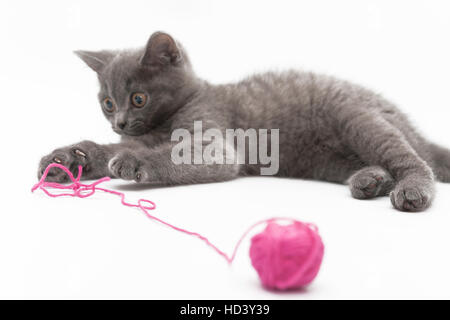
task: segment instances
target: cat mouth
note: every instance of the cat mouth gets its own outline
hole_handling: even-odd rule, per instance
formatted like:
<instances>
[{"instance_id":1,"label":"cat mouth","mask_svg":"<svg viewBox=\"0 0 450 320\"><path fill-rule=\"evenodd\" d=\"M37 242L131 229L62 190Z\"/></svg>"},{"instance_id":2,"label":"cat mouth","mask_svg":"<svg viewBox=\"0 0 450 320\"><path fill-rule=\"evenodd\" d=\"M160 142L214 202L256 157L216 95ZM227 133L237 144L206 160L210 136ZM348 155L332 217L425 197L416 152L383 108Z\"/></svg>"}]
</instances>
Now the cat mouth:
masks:
<instances>
[{"instance_id":1,"label":"cat mouth","mask_svg":"<svg viewBox=\"0 0 450 320\"><path fill-rule=\"evenodd\" d=\"M142 135L146 133L146 131L138 131L140 132L134 131L122 131L122 135L123 134L131 136L138 136Z\"/></svg>"},{"instance_id":2,"label":"cat mouth","mask_svg":"<svg viewBox=\"0 0 450 320\"><path fill-rule=\"evenodd\" d=\"M133 123L129 126L123 129L120 129L114 126L112 127L114 132L115 132L121 135L138 136L142 135L146 133L147 133L148 129L144 124L145 123L138 121L140 122L135 122Z\"/></svg>"}]
</instances>

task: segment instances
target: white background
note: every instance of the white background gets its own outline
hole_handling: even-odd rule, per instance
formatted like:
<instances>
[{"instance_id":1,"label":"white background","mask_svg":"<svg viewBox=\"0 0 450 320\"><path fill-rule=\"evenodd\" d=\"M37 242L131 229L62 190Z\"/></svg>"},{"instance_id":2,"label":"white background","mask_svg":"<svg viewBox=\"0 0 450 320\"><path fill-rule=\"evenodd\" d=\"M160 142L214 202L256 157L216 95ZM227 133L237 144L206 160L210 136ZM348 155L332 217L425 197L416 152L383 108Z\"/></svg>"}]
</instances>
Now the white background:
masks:
<instances>
[{"instance_id":1,"label":"white background","mask_svg":"<svg viewBox=\"0 0 450 320\"><path fill-rule=\"evenodd\" d=\"M275 293L264 290L249 262L247 240L232 268L198 240L172 231L145 218L139 211L120 206L117 198L99 194L89 199L50 199L41 193L30 194L40 157L57 147L85 139L108 143L118 140L101 113L96 96L98 88L96 77L71 51L78 49L130 48L144 45L151 33L157 30L167 31L184 44L199 75L215 83L235 81L250 73L272 69L299 68L327 73L361 83L383 94L398 104L430 139L449 147L450 5L448 1L201 1L13 1L0 2L1 173L0 242L0 298L268 298L272 299L397 298L449 298L450 185L438 184L434 206L425 213L414 214L395 212L387 198L360 202L351 198L347 187L319 182L271 178L245 178L225 183L144 190L122 181L109 182L109 187L126 191L131 201L143 196L157 203L156 215L178 225L207 235L224 250L229 251L244 229L253 222L270 216L288 216L317 223L327 248L322 268L315 282L305 290L286 293Z\"/></svg>"}]
</instances>

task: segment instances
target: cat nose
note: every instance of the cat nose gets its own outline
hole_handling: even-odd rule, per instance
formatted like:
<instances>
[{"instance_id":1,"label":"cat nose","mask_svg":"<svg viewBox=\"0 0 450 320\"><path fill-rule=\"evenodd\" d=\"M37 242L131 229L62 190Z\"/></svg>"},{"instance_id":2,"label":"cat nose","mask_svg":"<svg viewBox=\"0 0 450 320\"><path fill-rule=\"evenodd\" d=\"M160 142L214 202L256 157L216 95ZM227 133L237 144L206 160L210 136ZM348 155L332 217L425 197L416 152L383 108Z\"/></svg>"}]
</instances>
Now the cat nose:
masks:
<instances>
[{"instance_id":1,"label":"cat nose","mask_svg":"<svg viewBox=\"0 0 450 320\"><path fill-rule=\"evenodd\" d=\"M127 123L125 122L127 121L119 121L118 123L117 121L117 126L122 130L124 129Z\"/></svg>"}]
</instances>

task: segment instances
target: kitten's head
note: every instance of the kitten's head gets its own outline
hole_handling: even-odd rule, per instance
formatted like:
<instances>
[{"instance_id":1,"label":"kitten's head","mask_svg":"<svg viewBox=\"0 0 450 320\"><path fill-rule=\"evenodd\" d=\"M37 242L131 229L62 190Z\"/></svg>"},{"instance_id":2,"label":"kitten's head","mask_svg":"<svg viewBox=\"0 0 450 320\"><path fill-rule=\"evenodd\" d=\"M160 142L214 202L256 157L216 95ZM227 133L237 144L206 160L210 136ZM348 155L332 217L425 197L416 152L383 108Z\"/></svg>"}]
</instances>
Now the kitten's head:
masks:
<instances>
[{"instance_id":1,"label":"kitten's head","mask_svg":"<svg viewBox=\"0 0 450 320\"><path fill-rule=\"evenodd\" d=\"M136 136L145 134L175 112L195 91L198 82L193 72L187 56L181 45L174 40L170 35L160 32L156 32L150 38L144 49L129 51L79 51L75 52L87 65L97 73L100 84L99 100L104 114L111 123L114 131L119 134Z\"/></svg>"}]
</instances>

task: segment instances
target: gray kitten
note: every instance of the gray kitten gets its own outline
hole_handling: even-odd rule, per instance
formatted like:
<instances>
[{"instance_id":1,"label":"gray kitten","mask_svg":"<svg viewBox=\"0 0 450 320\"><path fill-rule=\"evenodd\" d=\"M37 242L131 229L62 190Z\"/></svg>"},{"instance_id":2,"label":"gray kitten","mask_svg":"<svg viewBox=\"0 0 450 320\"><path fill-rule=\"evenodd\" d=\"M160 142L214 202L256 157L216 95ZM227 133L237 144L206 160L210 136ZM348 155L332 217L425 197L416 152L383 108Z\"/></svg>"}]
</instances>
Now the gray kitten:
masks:
<instances>
[{"instance_id":1,"label":"gray kitten","mask_svg":"<svg viewBox=\"0 0 450 320\"><path fill-rule=\"evenodd\" d=\"M76 173L78 164L84 166L83 179L90 179L106 176L160 185L189 184L231 180L239 175L256 175L261 164L174 164L171 160L171 151L175 143L170 139L173 129L184 128L192 132L194 121L203 120L203 129L217 128L223 131L227 128L279 128L279 167L278 176L316 179L349 184L351 193L356 199L368 199L389 194L395 208L406 211L420 211L430 206L434 195L434 179L450 183L450 151L428 142L416 132L404 114L382 97L362 87L327 76L294 71L256 75L233 84L213 85L197 77L182 46L168 34L156 32L150 38L145 48L133 51L76 51L77 55L97 73L101 88L99 98L103 113L110 122L114 131L121 135L121 143L101 145L88 141L57 149L41 159L38 175L52 162L60 162ZM61 172L52 168L48 180L63 182L68 178Z\"/></svg>"}]
</instances>

